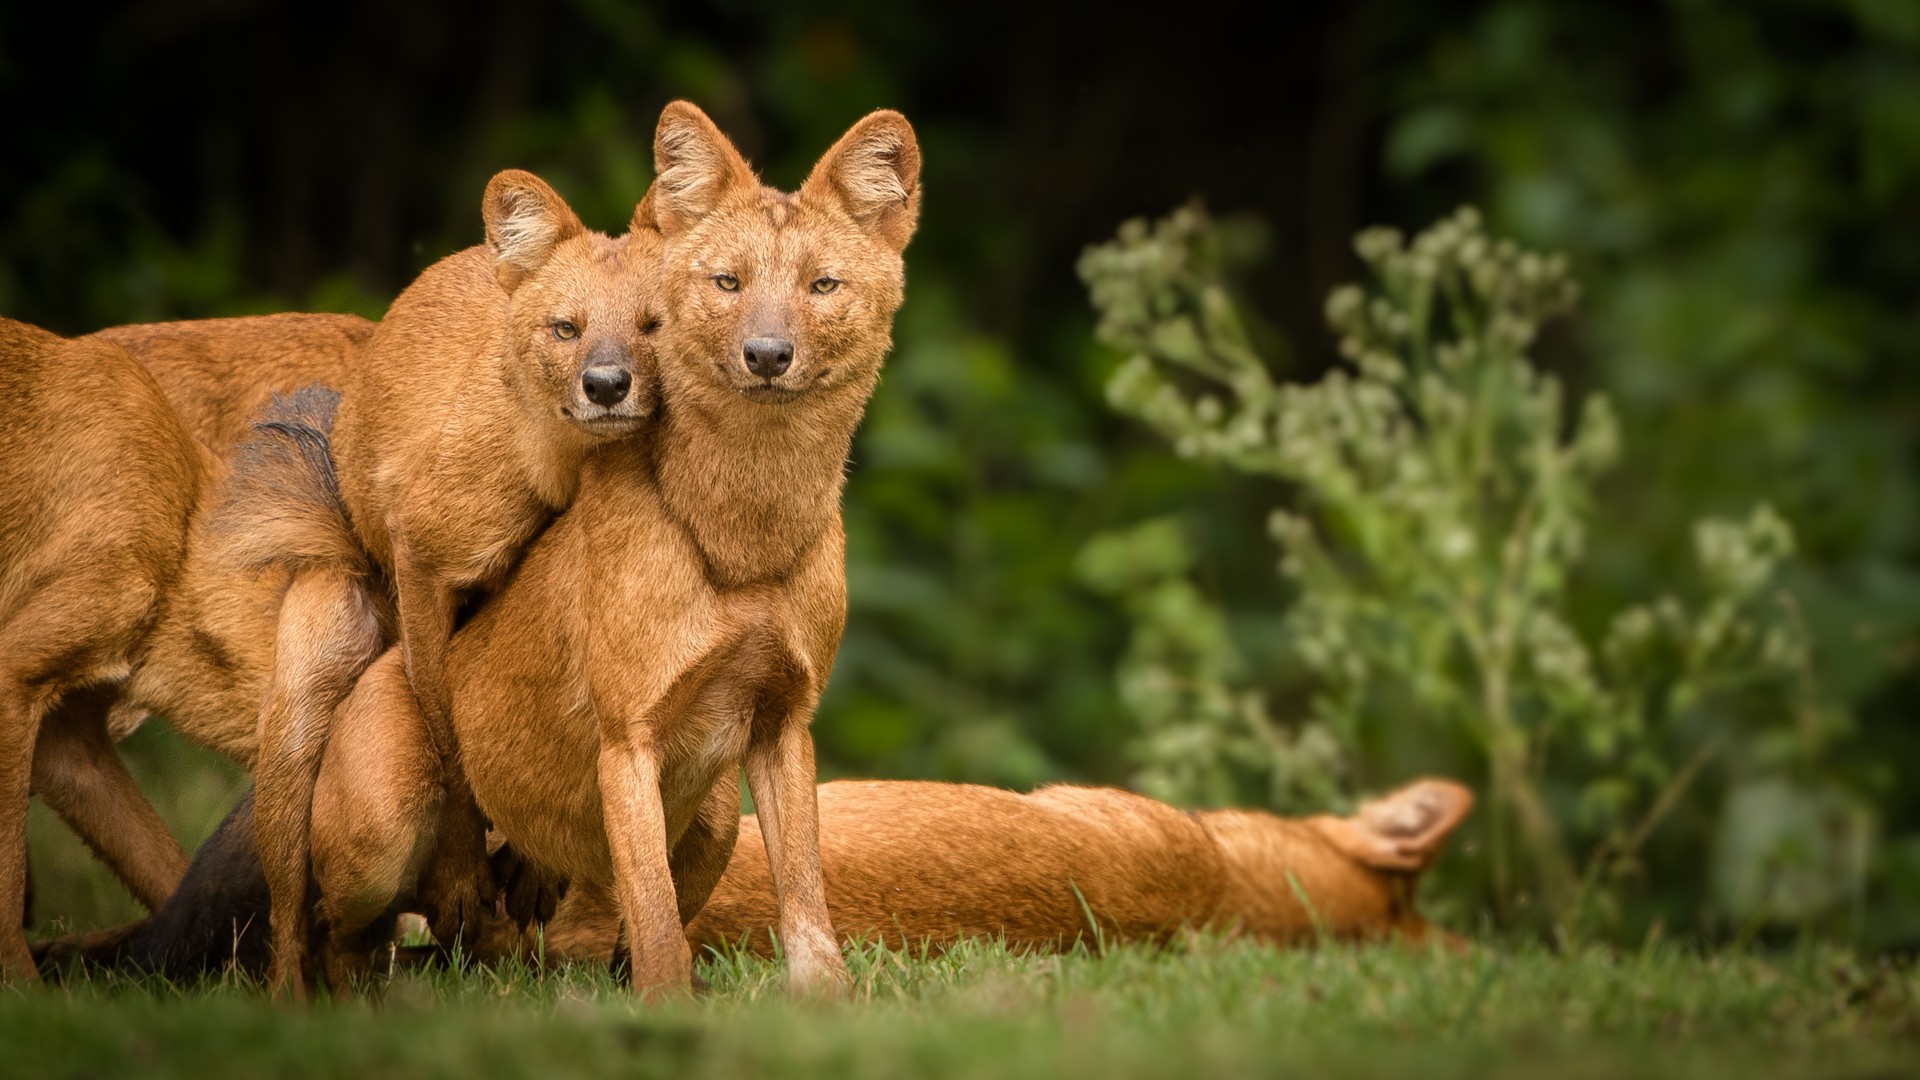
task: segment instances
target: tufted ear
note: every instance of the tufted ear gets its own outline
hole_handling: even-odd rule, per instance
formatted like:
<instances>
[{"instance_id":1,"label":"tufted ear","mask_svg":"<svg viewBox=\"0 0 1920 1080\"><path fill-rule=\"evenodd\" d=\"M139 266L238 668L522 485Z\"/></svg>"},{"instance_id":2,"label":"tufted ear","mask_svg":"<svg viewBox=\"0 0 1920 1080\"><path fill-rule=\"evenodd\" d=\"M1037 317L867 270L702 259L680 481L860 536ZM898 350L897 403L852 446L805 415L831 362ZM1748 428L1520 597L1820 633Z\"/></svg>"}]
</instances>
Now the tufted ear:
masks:
<instances>
[{"instance_id":1,"label":"tufted ear","mask_svg":"<svg viewBox=\"0 0 1920 1080\"><path fill-rule=\"evenodd\" d=\"M1424 871L1443 849L1446 840L1472 809L1475 797L1468 788L1449 780L1427 778L1413 782L1381 798L1364 804L1354 816L1346 818L1324 816L1310 819L1333 844L1355 860L1378 870L1414 873Z\"/></svg>"},{"instance_id":2,"label":"tufted ear","mask_svg":"<svg viewBox=\"0 0 1920 1080\"><path fill-rule=\"evenodd\" d=\"M651 201L653 216L662 234L671 237L685 231L713 210L727 193L741 185L758 185L752 170L728 139L702 110L686 101L674 101L664 108L657 127L654 145L656 179L640 207Z\"/></svg>"},{"instance_id":3,"label":"tufted ear","mask_svg":"<svg viewBox=\"0 0 1920 1080\"><path fill-rule=\"evenodd\" d=\"M486 186L482 208L487 242L494 252L496 278L505 290L512 292L520 282L543 266L559 244L585 231L580 219L550 186L536 176L523 170L505 170L495 175Z\"/></svg>"},{"instance_id":4,"label":"tufted ear","mask_svg":"<svg viewBox=\"0 0 1920 1080\"><path fill-rule=\"evenodd\" d=\"M837 200L861 227L896 252L903 251L915 231L920 205L920 153L914 131L903 115L891 110L879 110L859 121L822 157L801 189L801 197L811 200Z\"/></svg>"},{"instance_id":5,"label":"tufted ear","mask_svg":"<svg viewBox=\"0 0 1920 1080\"><path fill-rule=\"evenodd\" d=\"M656 206L656 197L659 185L655 183L650 185L640 201L636 206L628 225L628 232L658 231L659 227Z\"/></svg>"}]
</instances>

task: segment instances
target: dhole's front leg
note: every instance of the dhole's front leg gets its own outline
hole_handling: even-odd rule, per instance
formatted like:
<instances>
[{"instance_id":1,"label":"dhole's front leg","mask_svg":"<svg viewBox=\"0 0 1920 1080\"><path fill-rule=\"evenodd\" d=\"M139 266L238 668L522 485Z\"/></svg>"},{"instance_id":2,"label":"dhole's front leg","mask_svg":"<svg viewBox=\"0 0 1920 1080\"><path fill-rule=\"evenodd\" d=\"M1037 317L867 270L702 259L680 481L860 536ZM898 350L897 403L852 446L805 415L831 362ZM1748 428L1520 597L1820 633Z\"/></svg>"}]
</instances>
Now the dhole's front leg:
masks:
<instances>
[{"instance_id":1,"label":"dhole's front leg","mask_svg":"<svg viewBox=\"0 0 1920 1080\"><path fill-rule=\"evenodd\" d=\"M452 732L450 695L445 680L444 664L446 651L454 629L458 597L455 586L404 544L403 534L396 532L394 553L398 616L402 650L408 682L417 698L431 740L443 756L450 756L455 742Z\"/></svg>"},{"instance_id":2,"label":"dhole's front leg","mask_svg":"<svg viewBox=\"0 0 1920 1080\"><path fill-rule=\"evenodd\" d=\"M842 994L851 980L838 947L827 906L820 861L814 748L804 712L795 711L779 718L777 724L757 725L747 753L746 773L766 847L778 905L779 938L789 969L789 989L798 993Z\"/></svg>"},{"instance_id":3,"label":"dhole's front leg","mask_svg":"<svg viewBox=\"0 0 1920 1080\"><path fill-rule=\"evenodd\" d=\"M598 768L604 815L619 906L628 933L634 987L643 993L664 992L685 993L691 988L691 951L680 922L666 839L666 822L660 782L660 760L655 746L636 739L611 737L604 729Z\"/></svg>"},{"instance_id":4,"label":"dhole's front leg","mask_svg":"<svg viewBox=\"0 0 1920 1080\"><path fill-rule=\"evenodd\" d=\"M277 631L273 669L259 718L259 752L256 762L256 841L269 891L272 944L268 983L272 992L305 999L309 923L307 906L313 795L335 709L352 689L356 678L379 654L383 643L378 618L370 598L352 575L324 569L306 569L293 580L283 601Z\"/></svg>"}]
</instances>

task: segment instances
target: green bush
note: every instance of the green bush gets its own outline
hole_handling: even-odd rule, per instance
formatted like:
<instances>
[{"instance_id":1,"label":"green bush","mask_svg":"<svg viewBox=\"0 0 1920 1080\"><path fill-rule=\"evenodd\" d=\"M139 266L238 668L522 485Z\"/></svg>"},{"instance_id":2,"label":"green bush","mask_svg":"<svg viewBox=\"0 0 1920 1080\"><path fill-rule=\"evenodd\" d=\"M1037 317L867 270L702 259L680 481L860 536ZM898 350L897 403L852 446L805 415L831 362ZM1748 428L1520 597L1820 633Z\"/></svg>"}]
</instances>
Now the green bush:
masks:
<instances>
[{"instance_id":1,"label":"green bush","mask_svg":"<svg viewBox=\"0 0 1920 1080\"><path fill-rule=\"evenodd\" d=\"M1225 281L1230 249L1202 211L1190 207L1153 226L1137 220L1081 260L1105 342L1129 354L1108 385L1111 404L1166 436L1180 455L1287 481L1295 495L1269 522L1295 597L1284 614L1283 650L1310 690L1302 717L1278 723L1246 680L1224 616L1188 580L1193 563L1175 524L1163 520L1094 542L1082 556L1086 581L1122 599L1137 628L1119 674L1123 698L1142 723L1142 784L1174 799L1222 801L1250 777L1283 809L1325 803L1363 748L1420 725L1436 725L1475 748L1487 776L1485 895L1500 918L1575 932L1618 927L1618 892L1636 878L1643 850L1709 767L1729 781L1715 874L1723 914L1738 920L1815 919L1860 890L1865 826L1843 794L1796 783L1794 767L1814 761L1847 720L1821 697L1798 607L1776 573L1794 549L1790 526L1764 504L1740 520L1699 519L1693 528L1697 575L1617 613L1595 630L1578 625L1571 594L1591 537L1606 537L1594 514L1594 482L1619 458L1623 434L1604 395L1569 409L1561 383L1528 356L1545 323L1571 310L1578 293L1565 261L1485 236L1477 212L1465 209L1408 241L1389 228L1364 231L1355 244L1374 281L1333 290L1325 310L1348 364L1307 385L1277 383L1252 345ZM1808 843L1808 830L1843 833L1850 843Z\"/></svg>"}]
</instances>

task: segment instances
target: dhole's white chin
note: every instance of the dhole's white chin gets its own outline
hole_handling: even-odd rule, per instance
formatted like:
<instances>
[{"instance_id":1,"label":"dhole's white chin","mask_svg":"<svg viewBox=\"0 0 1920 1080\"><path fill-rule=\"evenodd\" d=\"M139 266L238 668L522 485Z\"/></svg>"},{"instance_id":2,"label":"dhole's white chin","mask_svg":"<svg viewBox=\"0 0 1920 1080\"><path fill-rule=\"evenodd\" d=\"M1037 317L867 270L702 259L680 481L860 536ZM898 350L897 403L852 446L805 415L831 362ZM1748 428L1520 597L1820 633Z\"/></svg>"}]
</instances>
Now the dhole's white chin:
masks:
<instances>
[{"instance_id":1,"label":"dhole's white chin","mask_svg":"<svg viewBox=\"0 0 1920 1080\"><path fill-rule=\"evenodd\" d=\"M607 415L592 417L584 417L573 415L568 417L571 422L583 430L598 436L615 437L630 434L639 430L644 424L647 418L643 416Z\"/></svg>"},{"instance_id":2,"label":"dhole's white chin","mask_svg":"<svg viewBox=\"0 0 1920 1080\"><path fill-rule=\"evenodd\" d=\"M749 400L759 403L780 404L791 402L803 396L803 390L779 386L769 383L763 383L739 387L740 393Z\"/></svg>"}]
</instances>

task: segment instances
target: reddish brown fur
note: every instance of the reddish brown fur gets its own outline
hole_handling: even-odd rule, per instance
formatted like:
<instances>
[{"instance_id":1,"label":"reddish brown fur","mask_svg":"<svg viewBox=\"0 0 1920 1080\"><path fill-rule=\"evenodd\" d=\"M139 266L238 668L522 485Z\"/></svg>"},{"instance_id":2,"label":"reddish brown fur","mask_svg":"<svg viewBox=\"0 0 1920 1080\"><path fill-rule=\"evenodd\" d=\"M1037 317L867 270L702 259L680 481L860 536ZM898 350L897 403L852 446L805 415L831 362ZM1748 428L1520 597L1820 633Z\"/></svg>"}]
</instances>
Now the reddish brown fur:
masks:
<instances>
[{"instance_id":1,"label":"reddish brown fur","mask_svg":"<svg viewBox=\"0 0 1920 1080\"><path fill-rule=\"evenodd\" d=\"M1014 948L1051 950L1084 941L1160 941L1188 929L1219 929L1281 944L1390 937L1419 942L1436 932L1413 908L1416 880L1472 805L1471 793L1451 781L1419 781L1370 804L1353 818L1285 819L1262 811L1181 811L1144 797L1113 789L1055 786L1026 795L980 786L917 781L841 781L820 785L821 855L832 922L844 941L882 941L906 948L944 948L971 937L1001 938ZM736 946L771 955L777 912L763 849L748 816L725 874L687 931L695 948ZM611 955L618 926L617 907L591 886L571 889L545 935L549 956L604 959ZM1382 864L1382 844L1401 853Z\"/></svg>"},{"instance_id":2,"label":"reddish brown fur","mask_svg":"<svg viewBox=\"0 0 1920 1080\"><path fill-rule=\"evenodd\" d=\"M743 760L760 815L794 987L836 987L846 976L821 893L810 721L840 638L845 612L843 541L837 505L846 453L884 354L903 279L900 254L917 208L917 153L906 121L892 112L870 115L833 148L796 196L767 192L703 113L683 103L668 107L655 142L660 177L646 204L658 211L669 312L661 374L663 418L644 440L612 445L590 455L574 506L533 543L514 578L452 641L445 660L462 767L489 818L537 863L615 896L631 935L636 985L684 989L691 961L680 919L720 871L732 842L726 780ZM370 784L375 762L351 763L344 753L324 764L316 812L315 859L327 921L350 939L410 882L430 836L432 785L404 767ZM372 667L335 719L389 748L424 742L391 654ZM744 368L743 341L776 333L792 339L794 364L779 378L754 377ZM832 293L812 288L825 273L845 283ZM738 280L737 292L718 288L721 269ZM873 204L874 190L892 191L887 207Z\"/></svg>"},{"instance_id":3,"label":"reddish brown fur","mask_svg":"<svg viewBox=\"0 0 1920 1080\"><path fill-rule=\"evenodd\" d=\"M636 431L653 409L655 377L651 335L659 319L648 303L654 249L589 231L551 188L530 174L511 169L492 178L482 200L489 243L450 256L426 270L395 302L371 339L342 405L333 443L344 495L363 543L394 576L408 675L438 736L446 711L442 658L461 592L498 585L535 531L573 499L584 454L600 440ZM586 397L581 378L590 366L618 368L632 378L632 391L616 405L598 405Z\"/></svg>"},{"instance_id":4,"label":"reddish brown fur","mask_svg":"<svg viewBox=\"0 0 1920 1080\"><path fill-rule=\"evenodd\" d=\"M289 394L309 385L345 386L359 351L373 333L374 324L355 315L287 313L252 317L129 325L102 330L91 336L117 344L136 357L149 371L189 432L223 458L250 432L252 419L277 394Z\"/></svg>"},{"instance_id":5,"label":"reddish brown fur","mask_svg":"<svg viewBox=\"0 0 1920 1080\"><path fill-rule=\"evenodd\" d=\"M153 381L123 350L105 341L68 341L24 324L0 319L0 838L0 980L35 978L22 931L26 813L30 784L83 834L149 906L165 898L185 871L185 859L111 750L106 708L111 696L92 690L124 679L180 564L192 496L203 462ZM92 813L103 802L138 807L105 827Z\"/></svg>"},{"instance_id":6,"label":"reddish brown fur","mask_svg":"<svg viewBox=\"0 0 1920 1080\"><path fill-rule=\"evenodd\" d=\"M571 502L583 456L598 440L634 432L653 409L655 386L650 336L658 321L647 305L654 249L588 231L552 189L531 174L510 170L493 177L481 201L489 243L448 257L427 270L397 299L364 351L341 409L333 443L346 505L365 548L392 574L408 680L421 703L438 758L452 757L442 659L461 591L498 584L546 517ZM306 830L302 807L281 807L262 783L258 824L274 902L274 986L298 991L305 930L306 850L269 853L268 830ZM589 401L581 377L594 369L621 371L632 387L618 403ZM318 747L302 759L304 777L318 771ZM309 727L324 742L326 722L317 708Z\"/></svg>"},{"instance_id":7,"label":"reddish brown fur","mask_svg":"<svg viewBox=\"0 0 1920 1080\"><path fill-rule=\"evenodd\" d=\"M162 712L180 734L233 756L256 773L259 845L270 883L294 890L293 911L275 911L276 957L276 987L299 992L306 926L304 906L312 790L333 709L383 645L391 626L363 554L354 542L328 468L324 439L335 395L319 390L304 392L269 410L254 437L239 446L231 476L203 484L190 529L184 564L121 694L124 709Z\"/></svg>"},{"instance_id":8,"label":"reddish brown fur","mask_svg":"<svg viewBox=\"0 0 1920 1080\"><path fill-rule=\"evenodd\" d=\"M291 849L305 874L305 813L319 746L312 733L381 643L380 616L326 469L270 431L241 446L238 483L226 486L226 466L191 439L145 369L103 338L68 343L10 323L14 409L0 472L8 523L5 558L9 631L21 637L4 655L36 666L38 710L66 696L34 744L31 720L9 728L0 761L16 772L32 759L35 787L150 907L170 892L185 864L179 849L126 774L110 741L151 710L166 713L176 729L257 769L264 804L296 807L296 827L263 832L263 849L271 859ZM287 406L286 418L306 425L318 399L302 394ZM6 802L0 826L13 832L26 809L20 800ZM193 324L178 324L165 337L172 349L193 332ZM273 566L261 565L262 543L275 550Z\"/></svg>"}]
</instances>

